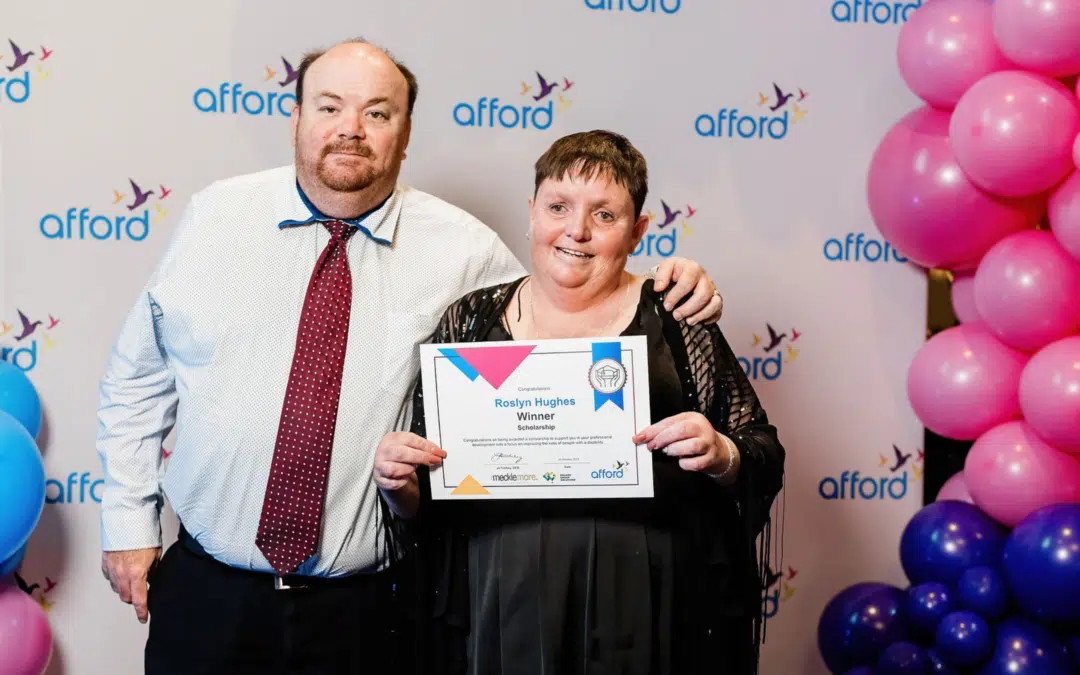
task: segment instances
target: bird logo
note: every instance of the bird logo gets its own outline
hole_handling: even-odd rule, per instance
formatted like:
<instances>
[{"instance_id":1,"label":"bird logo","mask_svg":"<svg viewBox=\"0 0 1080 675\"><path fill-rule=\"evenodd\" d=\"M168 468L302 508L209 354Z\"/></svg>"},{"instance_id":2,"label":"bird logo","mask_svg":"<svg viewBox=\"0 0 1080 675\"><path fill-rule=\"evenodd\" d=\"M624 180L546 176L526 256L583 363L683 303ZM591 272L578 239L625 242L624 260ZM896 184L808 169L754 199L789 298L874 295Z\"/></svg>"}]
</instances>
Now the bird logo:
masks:
<instances>
[{"instance_id":1,"label":"bird logo","mask_svg":"<svg viewBox=\"0 0 1080 675\"><path fill-rule=\"evenodd\" d=\"M35 55L35 51L22 52L20 48L13 41L9 39L9 43L14 53L14 62L6 68L9 72L13 72L26 64L31 56Z\"/></svg>"},{"instance_id":2,"label":"bird logo","mask_svg":"<svg viewBox=\"0 0 1080 675\"><path fill-rule=\"evenodd\" d=\"M681 209L674 211L667 205L665 201L661 200L661 205L664 211L664 218L662 222L658 223L657 228L662 229L673 223L678 216L683 213Z\"/></svg>"},{"instance_id":3,"label":"bird logo","mask_svg":"<svg viewBox=\"0 0 1080 675\"><path fill-rule=\"evenodd\" d=\"M282 87L285 87L297 80L298 74L289 61L282 56L281 59L285 68L286 74L285 80L277 83Z\"/></svg>"},{"instance_id":4,"label":"bird logo","mask_svg":"<svg viewBox=\"0 0 1080 675\"><path fill-rule=\"evenodd\" d=\"M3 320L0 324L0 336L5 335L10 332L13 328L10 324Z\"/></svg>"},{"instance_id":5,"label":"bird logo","mask_svg":"<svg viewBox=\"0 0 1080 675\"><path fill-rule=\"evenodd\" d=\"M800 108L797 104L793 104L794 117L793 122L796 122L802 119L802 117L806 115L806 110Z\"/></svg>"},{"instance_id":6,"label":"bird logo","mask_svg":"<svg viewBox=\"0 0 1080 675\"><path fill-rule=\"evenodd\" d=\"M159 199L163 200L169 196L173 191L168 189L163 185L159 184L160 191Z\"/></svg>"},{"instance_id":7,"label":"bird logo","mask_svg":"<svg viewBox=\"0 0 1080 675\"><path fill-rule=\"evenodd\" d=\"M142 206L149 198L149 196L156 193L152 190L144 191L133 181L135 180L128 178L134 192L134 197L135 201L131 204L127 206L128 211L132 211Z\"/></svg>"},{"instance_id":8,"label":"bird logo","mask_svg":"<svg viewBox=\"0 0 1080 675\"><path fill-rule=\"evenodd\" d=\"M558 83L549 83L537 70L536 72L539 82L540 90L538 94L532 98L536 101L540 101L547 97L555 88L559 86Z\"/></svg>"},{"instance_id":9,"label":"bird logo","mask_svg":"<svg viewBox=\"0 0 1080 675\"><path fill-rule=\"evenodd\" d=\"M523 81L521 82L522 88L520 95L524 96L531 91L532 87Z\"/></svg>"},{"instance_id":10,"label":"bird logo","mask_svg":"<svg viewBox=\"0 0 1080 675\"><path fill-rule=\"evenodd\" d=\"M120 203L127 196L123 194L118 191L119 190L114 190L114 198L112 202L113 205Z\"/></svg>"},{"instance_id":11,"label":"bird logo","mask_svg":"<svg viewBox=\"0 0 1080 675\"><path fill-rule=\"evenodd\" d=\"M155 206L155 215L152 222L157 223L164 219L167 214L167 210L163 209L160 203L156 203Z\"/></svg>"},{"instance_id":12,"label":"bird logo","mask_svg":"<svg viewBox=\"0 0 1080 675\"><path fill-rule=\"evenodd\" d=\"M773 83L774 90L776 95L777 101L774 105L769 106L769 109L774 112L781 108L792 98L792 94L784 93L776 83Z\"/></svg>"},{"instance_id":13,"label":"bird logo","mask_svg":"<svg viewBox=\"0 0 1080 675\"><path fill-rule=\"evenodd\" d=\"M913 453L903 453L894 443L893 448L896 461L895 465L889 468L890 472L894 473L906 465L909 460L913 457Z\"/></svg>"},{"instance_id":14,"label":"bird logo","mask_svg":"<svg viewBox=\"0 0 1080 675\"><path fill-rule=\"evenodd\" d=\"M44 46L41 46L42 54L40 57L40 60L43 61L47 60L53 53L53 51L49 50Z\"/></svg>"},{"instance_id":15,"label":"bird logo","mask_svg":"<svg viewBox=\"0 0 1080 675\"><path fill-rule=\"evenodd\" d=\"M787 347L787 357L784 363L790 363L796 359L798 355L800 350L794 349L792 345L789 344Z\"/></svg>"},{"instance_id":16,"label":"bird logo","mask_svg":"<svg viewBox=\"0 0 1080 675\"><path fill-rule=\"evenodd\" d=\"M17 310L22 327L20 334L16 335L16 340L21 341L33 334L37 327L43 323L39 320L31 322L21 310Z\"/></svg>"},{"instance_id":17,"label":"bird logo","mask_svg":"<svg viewBox=\"0 0 1080 675\"><path fill-rule=\"evenodd\" d=\"M48 333L45 333L43 338L44 346L43 352L48 352L55 348L56 344L55 342Z\"/></svg>"},{"instance_id":18,"label":"bird logo","mask_svg":"<svg viewBox=\"0 0 1080 675\"><path fill-rule=\"evenodd\" d=\"M264 66L266 72L266 76L264 77L264 81L269 81L276 77L277 72L272 69L269 65Z\"/></svg>"},{"instance_id":19,"label":"bird logo","mask_svg":"<svg viewBox=\"0 0 1080 675\"><path fill-rule=\"evenodd\" d=\"M563 89L564 91L568 91L573 87L574 83L566 78L564 76L563 81L564 79Z\"/></svg>"},{"instance_id":20,"label":"bird logo","mask_svg":"<svg viewBox=\"0 0 1080 675\"><path fill-rule=\"evenodd\" d=\"M559 102L556 112L563 112L569 108L571 101L566 100L562 94L559 94L558 98Z\"/></svg>"},{"instance_id":21,"label":"bird logo","mask_svg":"<svg viewBox=\"0 0 1080 675\"><path fill-rule=\"evenodd\" d=\"M764 347L764 351L767 353L780 345L782 341L788 335L785 333L778 334L774 328L769 323L765 324L769 334L769 344Z\"/></svg>"}]
</instances>

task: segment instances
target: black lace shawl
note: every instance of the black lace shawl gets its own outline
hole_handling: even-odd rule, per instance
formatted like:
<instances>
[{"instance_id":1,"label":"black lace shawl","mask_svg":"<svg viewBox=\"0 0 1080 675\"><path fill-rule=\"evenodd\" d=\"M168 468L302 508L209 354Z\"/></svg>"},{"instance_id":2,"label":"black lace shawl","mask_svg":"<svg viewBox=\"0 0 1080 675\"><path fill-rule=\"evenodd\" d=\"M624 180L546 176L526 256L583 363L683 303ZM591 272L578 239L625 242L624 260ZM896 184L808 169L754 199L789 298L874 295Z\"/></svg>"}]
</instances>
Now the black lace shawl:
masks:
<instances>
[{"instance_id":1,"label":"black lace shawl","mask_svg":"<svg viewBox=\"0 0 1080 675\"><path fill-rule=\"evenodd\" d=\"M734 442L741 454L741 467L734 485L715 488L715 513L731 513L735 523L718 517L710 521L712 526L742 532L732 540L730 531L721 536L726 546L740 549L719 557L735 567L722 573L727 585L737 587L735 599L729 590L716 593L739 607L717 608L719 613L730 616L732 612L753 618L753 660L756 665L764 632L762 592L766 585L773 531L772 506L782 487L785 451L737 357L716 324L693 325L675 319L664 308L662 295L653 291L650 279L645 290L656 299L651 304L662 319L664 337L672 353L684 393L683 411L696 411L706 416L715 428ZM469 601L466 588L453 588L432 579L445 578L454 571L434 569L429 564L437 557L443 564L454 556L430 555L437 550L452 546L446 523L440 523L426 488L428 482L423 474L421 514L407 525L393 518L384 503L382 511L390 559L397 561L408 552L418 556L418 610L422 618L436 616L467 631L468 615L453 608ZM430 341L434 343L482 342L502 316L522 280L470 292L447 309ZM425 436L422 387L418 376L413 389L412 419L407 428L418 435ZM719 537L718 533L706 532L701 538ZM408 542L408 551L400 550L399 542ZM438 637L428 635L428 644Z\"/></svg>"}]
</instances>

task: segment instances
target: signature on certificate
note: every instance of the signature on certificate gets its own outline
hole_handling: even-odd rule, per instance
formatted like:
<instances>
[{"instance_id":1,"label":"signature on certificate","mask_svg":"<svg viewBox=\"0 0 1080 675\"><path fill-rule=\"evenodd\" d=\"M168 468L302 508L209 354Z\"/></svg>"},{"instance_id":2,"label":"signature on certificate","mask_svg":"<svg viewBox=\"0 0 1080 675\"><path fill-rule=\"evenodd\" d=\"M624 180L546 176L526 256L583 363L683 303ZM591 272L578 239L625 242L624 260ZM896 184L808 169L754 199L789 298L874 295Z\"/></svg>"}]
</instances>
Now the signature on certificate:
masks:
<instances>
[{"instance_id":1,"label":"signature on certificate","mask_svg":"<svg viewBox=\"0 0 1080 675\"><path fill-rule=\"evenodd\" d=\"M516 464L521 462L522 460L521 456L501 453L495 453L491 459L492 462L505 464L510 463Z\"/></svg>"}]
</instances>

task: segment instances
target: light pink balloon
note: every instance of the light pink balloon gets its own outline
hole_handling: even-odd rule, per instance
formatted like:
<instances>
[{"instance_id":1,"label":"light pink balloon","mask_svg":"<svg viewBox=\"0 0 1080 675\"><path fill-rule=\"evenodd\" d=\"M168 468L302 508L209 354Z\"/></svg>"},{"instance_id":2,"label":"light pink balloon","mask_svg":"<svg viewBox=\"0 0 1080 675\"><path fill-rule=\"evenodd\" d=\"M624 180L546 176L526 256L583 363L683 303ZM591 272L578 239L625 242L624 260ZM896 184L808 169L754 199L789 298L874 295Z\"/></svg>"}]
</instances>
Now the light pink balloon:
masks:
<instances>
[{"instance_id":1,"label":"light pink balloon","mask_svg":"<svg viewBox=\"0 0 1080 675\"><path fill-rule=\"evenodd\" d=\"M975 274L975 300L978 313L989 329L1004 343L1021 351L1032 353L1055 341L1080 331L1080 266L1056 240L1052 233L1044 230L1031 230L1010 235L994 246L982 259Z\"/></svg>"},{"instance_id":2,"label":"light pink balloon","mask_svg":"<svg viewBox=\"0 0 1080 675\"><path fill-rule=\"evenodd\" d=\"M874 152L868 171L868 203L875 224L886 240L911 261L925 267L958 270L973 270L984 253L1003 236L1036 225L1046 206L1043 198L1005 199L990 195L974 186L961 170L950 149L948 136L949 114L925 105L911 112L892 126Z\"/></svg>"},{"instance_id":3,"label":"light pink balloon","mask_svg":"<svg viewBox=\"0 0 1080 675\"><path fill-rule=\"evenodd\" d=\"M1064 249L1075 259L1080 261L1080 171L1074 171L1062 184L1055 189L1048 202L1048 217L1053 234ZM1080 135L1076 146L1080 149Z\"/></svg>"},{"instance_id":4,"label":"light pink balloon","mask_svg":"<svg viewBox=\"0 0 1080 675\"><path fill-rule=\"evenodd\" d=\"M993 4L993 29L996 40L1005 56L1022 68L1055 77L1064 77L1080 72L1080 3L1075 0L996 0Z\"/></svg>"},{"instance_id":5,"label":"light pink balloon","mask_svg":"<svg viewBox=\"0 0 1080 675\"><path fill-rule=\"evenodd\" d=\"M950 111L967 89L984 76L992 72L1014 67L1000 52L993 34L992 5L985 0L936 0L919 8L902 27L899 36L897 54L900 72L907 85L915 94L934 107Z\"/></svg>"},{"instance_id":6,"label":"light pink balloon","mask_svg":"<svg viewBox=\"0 0 1080 675\"><path fill-rule=\"evenodd\" d=\"M1080 453L1080 336L1072 336L1056 342L1042 349L1031 358L1021 375L1019 390L1020 405L1025 419L1044 441L1060 450L1071 453Z\"/></svg>"},{"instance_id":7,"label":"light pink balloon","mask_svg":"<svg viewBox=\"0 0 1080 675\"><path fill-rule=\"evenodd\" d=\"M0 675L40 675L48 666L52 651L52 632L45 613L35 600L16 586L0 585Z\"/></svg>"},{"instance_id":8,"label":"light pink balloon","mask_svg":"<svg viewBox=\"0 0 1080 675\"><path fill-rule=\"evenodd\" d=\"M1007 526L1014 526L1033 511L1051 504L1080 502L1080 460L1053 448L1044 442L1025 421L1013 421L996 427L979 437L972 446L966 458L964 468L965 482L977 506L992 517Z\"/></svg>"},{"instance_id":9,"label":"light pink balloon","mask_svg":"<svg viewBox=\"0 0 1080 675\"><path fill-rule=\"evenodd\" d=\"M949 478L940 489L935 501L945 501L950 500L961 501L973 504L975 503L968 489L964 477L962 470Z\"/></svg>"},{"instance_id":10,"label":"light pink balloon","mask_svg":"<svg viewBox=\"0 0 1080 675\"><path fill-rule=\"evenodd\" d=\"M974 299L974 273L964 273L954 275L950 290L953 313L961 323L975 323L980 321Z\"/></svg>"},{"instance_id":11,"label":"light pink balloon","mask_svg":"<svg viewBox=\"0 0 1080 675\"><path fill-rule=\"evenodd\" d=\"M973 440L990 429L1009 420L1020 418L1018 387L1020 375L1029 357L1000 343L982 324L962 324L937 333L920 348L909 366L907 377L907 394L913 410L925 426L939 435L956 440Z\"/></svg>"},{"instance_id":12,"label":"light pink balloon","mask_svg":"<svg viewBox=\"0 0 1080 675\"><path fill-rule=\"evenodd\" d=\"M1010 70L992 73L978 81L961 97L952 114L949 131L950 142L958 163L971 181L983 189L997 195L1015 197L1045 192L1065 178L1074 167L1070 156L1075 138L1080 132L1080 104L1073 93L1057 80L1033 73Z\"/></svg>"}]
</instances>

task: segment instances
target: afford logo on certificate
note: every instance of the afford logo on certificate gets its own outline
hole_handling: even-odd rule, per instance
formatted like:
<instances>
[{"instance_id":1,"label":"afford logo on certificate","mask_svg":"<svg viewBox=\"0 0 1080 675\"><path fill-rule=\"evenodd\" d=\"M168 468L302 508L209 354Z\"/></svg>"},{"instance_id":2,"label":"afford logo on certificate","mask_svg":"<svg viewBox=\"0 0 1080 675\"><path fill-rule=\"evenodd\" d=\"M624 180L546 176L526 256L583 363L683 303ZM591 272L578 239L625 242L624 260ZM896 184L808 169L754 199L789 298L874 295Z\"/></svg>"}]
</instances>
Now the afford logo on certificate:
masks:
<instances>
[{"instance_id":1,"label":"afford logo on certificate","mask_svg":"<svg viewBox=\"0 0 1080 675\"><path fill-rule=\"evenodd\" d=\"M636 433L650 424L646 339L642 335L632 337L421 345L421 367L428 438L448 453L442 465L431 472L433 499L548 499L653 497L652 458L647 446L632 443Z\"/></svg>"}]
</instances>

